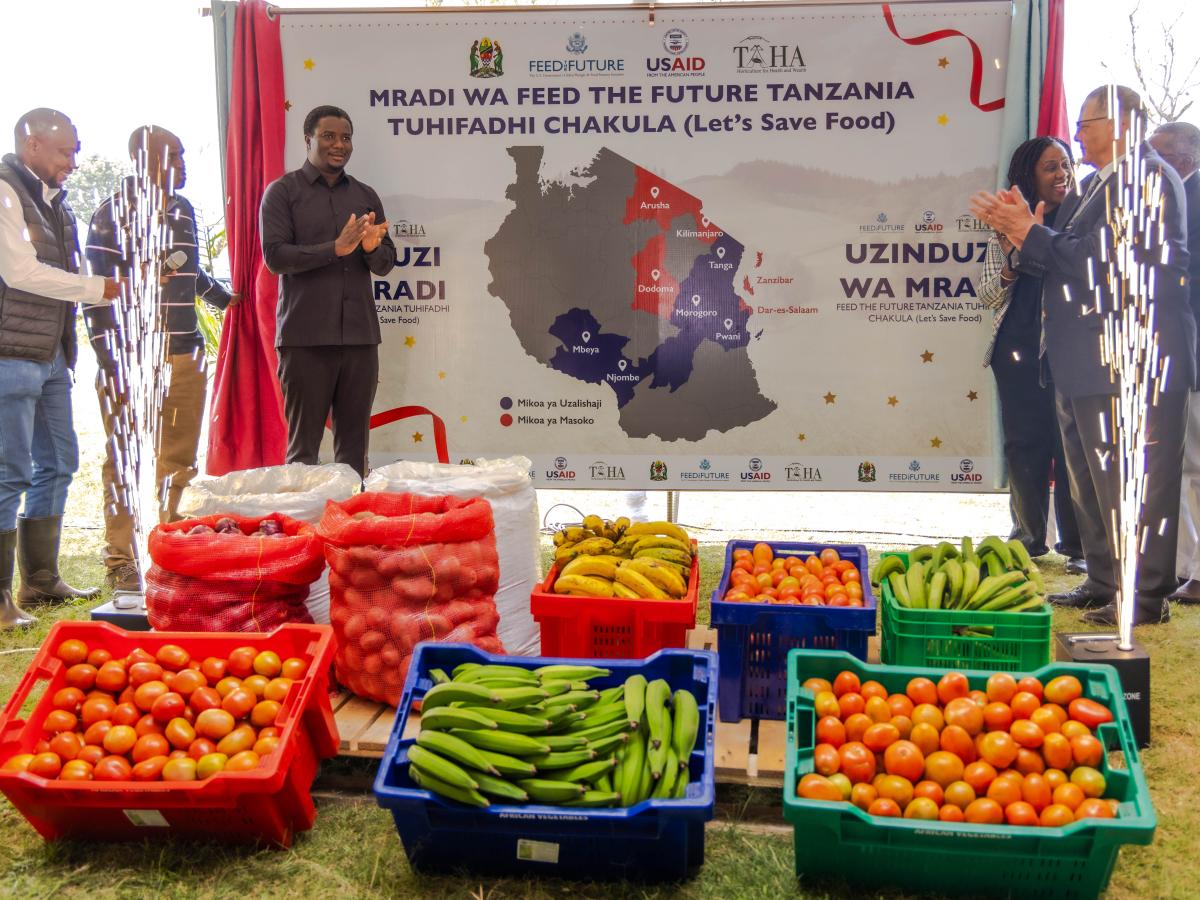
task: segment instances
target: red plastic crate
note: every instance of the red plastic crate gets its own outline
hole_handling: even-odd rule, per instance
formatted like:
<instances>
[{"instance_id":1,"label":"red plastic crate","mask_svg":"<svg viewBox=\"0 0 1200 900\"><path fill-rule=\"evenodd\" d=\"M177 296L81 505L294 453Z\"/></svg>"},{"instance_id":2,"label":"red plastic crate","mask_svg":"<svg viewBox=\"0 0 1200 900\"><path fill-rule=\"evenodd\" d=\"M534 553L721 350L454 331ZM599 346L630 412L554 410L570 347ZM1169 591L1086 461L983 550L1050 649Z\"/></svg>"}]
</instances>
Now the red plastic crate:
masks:
<instances>
[{"instance_id":1,"label":"red plastic crate","mask_svg":"<svg viewBox=\"0 0 1200 900\"><path fill-rule=\"evenodd\" d=\"M0 716L0 764L18 753L29 753L43 734L40 724L50 710L53 693L65 685L66 666L53 655L60 642L74 638L122 657L138 646L154 654L163 644L180 644L194 657L226 656L235 648L247 645L309 660L307 675L291 686L275 725L281 728L280 746L254 771L219 774L201 782L80 782L49 780L29 773L0 771L0 790L43 837L111 841L136 840L183 836L226 842L252 842L288 847L295 832L311 829L316 815L310 791L320 759L336 755L340 740L328 696L328 675L333 652L333 635L330 626L286 624L269 634L128 632L104 622L62 621L55 624ZM21 712L29 701L34 704L24 719ZM31 701L40 685L43 693Z\"/></svg>"},{"instance_id":2,"label":"red plastic crate","mask_svg":"<svg viewBox=\"0 0 1200 900\"><path fill-rule=\"evenodd\" d=\"M541 630L541 655L555 657L629 659L643 658L662 649L686 647L686 631L694 627L698 600L699 574L699 558L693 541L693 558L685 598L670 600L580 597L551 593L558 568L553 566L546 579L531 595L531 611Z\"/></svg>"}]
</instances>

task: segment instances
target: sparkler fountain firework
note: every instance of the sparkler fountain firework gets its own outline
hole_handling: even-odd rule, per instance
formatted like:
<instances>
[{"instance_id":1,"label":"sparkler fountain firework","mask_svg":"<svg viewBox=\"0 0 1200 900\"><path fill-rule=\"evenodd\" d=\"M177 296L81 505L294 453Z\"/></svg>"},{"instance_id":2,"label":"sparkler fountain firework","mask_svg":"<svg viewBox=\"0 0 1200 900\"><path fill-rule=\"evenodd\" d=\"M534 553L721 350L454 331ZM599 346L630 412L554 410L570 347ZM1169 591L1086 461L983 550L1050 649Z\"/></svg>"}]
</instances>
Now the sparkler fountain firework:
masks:
<instances>
[{"instance_id":1,"label":"sparkler fountain firework","mask_svg":"<svg viewBox=\"0 0 1200 900\"><path fill-rule=\"evenodd\" d=\"M104 498L105 507L125 509L132 518L137 558L146 566L148 532L159 520L159 511L165 507L168 484L157 484L155 460L159 448L162 404L170 385L171 373L167 354L168 342L160 301L166 256L171 252L171 234L165 210L174 187L165 154L151 152L148 132L135 161L135 175L114 200L114 218L118 225L124 256L130 264L120 297L112 304L117 329L106 334L107 348L114 363L111 373L101 369L100 376L104 391L103 415L111 422L110 452L115 468L111 495Z\"/></svg>"}]
</instances>

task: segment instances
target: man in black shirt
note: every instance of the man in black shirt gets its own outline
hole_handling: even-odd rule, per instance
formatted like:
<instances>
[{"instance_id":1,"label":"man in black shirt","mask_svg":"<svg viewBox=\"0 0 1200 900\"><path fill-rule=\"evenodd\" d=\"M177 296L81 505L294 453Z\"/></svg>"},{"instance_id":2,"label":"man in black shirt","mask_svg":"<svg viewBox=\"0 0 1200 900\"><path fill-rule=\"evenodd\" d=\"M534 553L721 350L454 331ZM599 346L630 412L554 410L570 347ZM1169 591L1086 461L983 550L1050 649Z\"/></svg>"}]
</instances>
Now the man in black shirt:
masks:
<instances>
[{"instance_id":1,"label":"man in black shirt","mask_svg":"<svg viewBox=\"0 0 1200 900\"><path fill-rule=\"evenodd\" d=\"M395 266L396 254L378 193L343 171L352 153L352 121L343 109L320 105L308 114L303 125L308 158L300 169L287 173L266 188L260 210L263 253L267 267L282 278L277 317L278 370L288 428L287 462L316 463L326 418L332 417L335 459L366 475L370 412L378 383L378 348L380 332L375 310L371 274L384 276Z\"/></svg>"},{"instance_id":2,"label":"man in black shirt","mask_svg":"<svg viewBox=\"0 0 1200 900\"><path fill-rule=\"evenodd\" d=\"M197 475L196 460L206 398L207 380L204 340L198 328L195 302L197 295L220 310L237 301L199 266L197 237L193 206L177 190L185 185L184 149L179 138L160 126L141 126L131 134L128 148L138 174L126 178L117 194L105 201L91 218L86 253L92 273L128 278L133 265L146 261L149 222L138 206L160 208L168 231L162 252L169 258L158 265L163 276L158 295L160 319L166 342L164 374L169 365L169 387L161 405L159 444L154 449L161 521L177 519L177 508L183 489ZM106 538L105 561L108 585L116 590L141 591L142 585L134 550L133 521L121 484L127 479L119 474L113 456L113 436L125 399L117 370L118 348L130 339L109 306L85 310L85 320L99 366L96 386L108 438L102 473Z\"/></svg>"}]
</instances>

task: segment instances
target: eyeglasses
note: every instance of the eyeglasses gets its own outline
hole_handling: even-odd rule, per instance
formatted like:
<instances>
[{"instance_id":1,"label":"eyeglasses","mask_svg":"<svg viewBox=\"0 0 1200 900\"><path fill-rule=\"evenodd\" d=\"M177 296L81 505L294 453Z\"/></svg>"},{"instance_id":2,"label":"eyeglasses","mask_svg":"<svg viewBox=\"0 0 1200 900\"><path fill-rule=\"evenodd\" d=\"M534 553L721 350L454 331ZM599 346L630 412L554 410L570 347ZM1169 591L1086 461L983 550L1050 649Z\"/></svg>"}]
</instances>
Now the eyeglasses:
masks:
<instances>
[{"instance_id":1,"label":"eyeglasses","mask_svg":"<svg viewBox=\"0 0 1200 900\"><path fill-rule=\"evenodd\" d=\"M1081 119L1075 123L1077 130L1081 128L1086 124L1098 121L1105 121L1109 120L1109 116L1099 116L1097 117L1093 117Z\"/></svg>"}]
</instances>

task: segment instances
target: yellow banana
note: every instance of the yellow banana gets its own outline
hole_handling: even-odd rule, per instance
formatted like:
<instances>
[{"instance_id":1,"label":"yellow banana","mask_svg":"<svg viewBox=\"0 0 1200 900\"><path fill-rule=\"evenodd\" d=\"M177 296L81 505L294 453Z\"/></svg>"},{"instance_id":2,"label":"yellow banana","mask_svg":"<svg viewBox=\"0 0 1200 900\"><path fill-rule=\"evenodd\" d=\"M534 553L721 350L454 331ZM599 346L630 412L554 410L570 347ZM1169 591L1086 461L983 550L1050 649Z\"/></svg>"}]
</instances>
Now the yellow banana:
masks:
<instances>
[{"instance_id":1,"label":"yellow banana","mask_svg":"<svg viewBox=\"0 0 1200 900\"><path fill-rule=\"evenodd\" d=\"M659 548L664 549L672 549L684 552L691 556L692 549L689 543L685 543L671 537L650 536L640 538L634 548L635 555L642 550Z\"/></svg>"},{"instance_id":2,"label":"yellow banana","mask_svg":"<svg viewBox=\"0 0 1200 900\"><path fill-rule=\"evenodd\" d=\"M613 597L613 591L612 582L602 578L580 575L569 575L556 579L553 590L557 593L585 591L587 596L602 597Z\"/></svg>"},{"instance_id":3,"label":"yellow banana","mask_svg":"<svg viewBox=\"0 0 1200 900\"><path fill-rule=\"evenodd\" d=\"M553 541L555 547L561 546L566 540L565 532L561 530L554 532Z\"/></svg>"},{"instance_id":4,"label":"yellow banana","mask_svg":"<svg viewBox=\"0 0 1200 900\"><path fill-rule=\"evenodd\" d=\"M635 552L635 558L651 558L669 562L686 569L690 569L692 558L690 553L672 549L662 548L651 548Z\"/></svg>"},{"instance_id":5,"label":"yellow banana","mask_svg":"<svg viewBox=\"0 0 1200 900\"><path fill-rule=\"evenodd\" d=\"M690 537L684 529L672 523L660 521L637 523L628 527L625 533L629 535L651 536L658 535L673 538L690 547Z\"/></svg>"},{"instance_id":6,"label":"yellow banana","mask_svg":"<svg viewBox=\"0 0 1200 900\"><path fill-rule=\"evenodd\" d=\"M613 596L617 598L630 599L641 599L640 595L635 591L618 581L614 581L613 586Z\"/></svg>"},{"instance_id":7,"label":"yellow banana","mask_svg":"<svg viewBox=\"0 0 1200 900\"><path fill-rule=\"evenodd\" d=\"M623 563L624 566L632 569L645 577L651 582L670 595L677 598L684 596L687 591L687 585L675 567L667 563L650 558L636 558Z\"/></svg>"},{"instance_id":8,"label":"yellow banana","mask_svg":"<svg viewBox=\"0 0 1200 900\"><path fill-rule=\"evenodd\" d=\"M572 560L560 571L560 577L572 575L591 576L598 576L611 580L617 566L622 560L612 557L606 557L586 555L579 555Z\"/></svg>"},{"instance_id":9,"label":"yellow banana","mask_svg":"<svg viewBox=\"0 0 1200 900\"><path fill-rule=\"evenodd\" d=\"M668 594L659 588L645 576L623 564L616 570L615 581L624 585L637 593L639 598L654 599L671 599Z\"/></svg>"},{"instance_id":10,"label":"yellow banana","mask_svg":"<svg viewBox=\"0 0 1200 900\"><path fill-rule=\"evenodd\" d=\"M583 519L582 526L586 529L596 535L602 536L604 531L604 522L599 516L593 515L588 515Z\"/></svg>"},{"instance_id":11,"label":"yellow banana","mask_svg":"<svg viewBox=\"0 0 1200 900\"><path fill-rule=\"evenodd\" d=\"M621 516L616 519L614 524L619 534L623 536L625 532L631 523L629 517Z\"/></svg>"},{"instance_id":12,"label":"yellow banana","mask_svg":"<svg viewBox=\"0 0 1200 900\"><path fill-rule=\"evenodd\" d=\"M560 547L556 553L555 558L556 564L561 567L576 557L582 555L601 555L614 548L613 541L600 537L592 537L568 547Z\"/></svg>"},{"instance_id":13,"label":"yellow banana","mask_svg":"<svg viewBox=\"0 0 1200 900\"><path fill-rule=\"evenodd\" d=\"M564 530L565 540L572 542L578 542L590 537L585 528L581 526L569 526Z\"/></svg>"}]
</instances>

